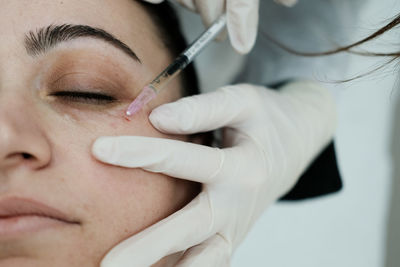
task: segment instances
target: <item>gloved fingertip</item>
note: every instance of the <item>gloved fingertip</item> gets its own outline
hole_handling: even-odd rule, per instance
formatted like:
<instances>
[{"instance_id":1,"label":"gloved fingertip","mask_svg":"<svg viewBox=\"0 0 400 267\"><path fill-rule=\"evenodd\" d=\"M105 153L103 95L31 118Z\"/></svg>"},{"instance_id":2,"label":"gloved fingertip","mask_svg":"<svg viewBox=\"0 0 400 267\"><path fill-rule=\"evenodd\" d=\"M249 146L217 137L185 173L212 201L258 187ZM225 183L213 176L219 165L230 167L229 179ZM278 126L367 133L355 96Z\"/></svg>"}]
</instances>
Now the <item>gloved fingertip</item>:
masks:
<instances>
[{"instance_id":1,"label":"gloved fingertip","mask_svg":"<svg viewBox=\"0 0 400 267\"><path fill-rule=\"evenodd\" d=\"M110 164L110 160L112 157L113 152L114 148L114 142L112 138L108 137L99 137L94 143L92 147L92 154L99 160L105 162L109 162Z\"/></svg>"},{"instance_id":2,"label":"gloved fingertip","mask_svg":"<svg viewBox=\"0 0 400 267\"><path fill-rule=\"evenodd\" d=\"M196 103L195 96L190 97L181 99L176 102L165 104L153 110L149 116L149 120L156 129L164 133L175 134L186 134L193 133L194 127L198 123L196 119L197 114L195 113L202 112L192 107Z\"/></svg>"},{"instance_id":3,"label":"gloved fingertip","mask_svg":"<svg viewBox=\"0 0 400 267\"><path fill-rule=\"evenodd\" d=\"M258 25L258 5L249 7L245 12L237 10L236 11L237 7L232 7L228 10L227 25L229 35L231 43L233 47L237 52L241 54L248 54L255 44L257 35Z\"/></svg>"},{"instance_id":4,"label":"gloved fingertip","mask_svg":"<svg viewBox=\"0 0 400 267\"><path fill-rule=\"evenodd\" d=\"M180 111L179 105L177 106L173 103L169 104L166 104L159 107L153 110L149 116L149 119L153 126L157 129L163 132L167 132L171 129L175 128L178 124L179 125L178 121L181 119L179 115L182 111Z\"/></svg>"},{"instance_id":5,"label":"gloved fingertip","mask_svg":"<svg viewBox=\"0 0 400 267\"><path fill-rule=\"evenodd\" d=\"M149 116L149 119L155 128L159 129L161 128L162 129L164 124L168 123L169 120L173 119L173 113L170 108L169 108L165 106L161 106L159 107L158 107L151 112Z\"/></svg>"},{"instance_id":6,"label":"gloved fingertip","mask_svg":"<svg viewBox=\"0 0 400 267\"><path fill-rule=\"evenodd\" d=\"M231 39L231 41L232 45L236 52L237 52L242 55L248 54L251 50L254 44L250 44L237 41Z\"/></svg>"},{"instance_id":7,"label":"gloved fingertip","mask_svg":"<svg viewBox=\"0 0 400 267\"><path fill-rule=\"evenodd\" d=\"M240 54L246 54L250 52L254 46L256 38L256 33L253 34L236 32L237 31L230 31L229 34L230 40L233 48Z\"/></svg>"}]
</instances>

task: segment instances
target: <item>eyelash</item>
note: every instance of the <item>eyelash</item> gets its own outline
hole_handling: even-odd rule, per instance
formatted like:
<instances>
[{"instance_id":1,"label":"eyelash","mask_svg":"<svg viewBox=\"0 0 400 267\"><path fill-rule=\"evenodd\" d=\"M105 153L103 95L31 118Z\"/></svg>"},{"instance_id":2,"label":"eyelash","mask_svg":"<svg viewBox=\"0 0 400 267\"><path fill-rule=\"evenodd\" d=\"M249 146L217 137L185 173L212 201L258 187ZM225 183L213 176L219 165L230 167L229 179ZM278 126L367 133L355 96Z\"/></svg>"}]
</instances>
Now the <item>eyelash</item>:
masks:
<instances>
[{"instance_id":1,"label":"eyelash","mask_svg":"<svg viewBox=\"0 0 400 267\"><path fill-rule=\"evenodd\" d=\"M49 94L52 96L63 98L63 99L68 101L84 103L96 105L104 105L112 103L117 101L117 99L111 96L104 94L91 92L73 91L58 91L60 92L56 92Z\"/></svg>"}]
</instances>

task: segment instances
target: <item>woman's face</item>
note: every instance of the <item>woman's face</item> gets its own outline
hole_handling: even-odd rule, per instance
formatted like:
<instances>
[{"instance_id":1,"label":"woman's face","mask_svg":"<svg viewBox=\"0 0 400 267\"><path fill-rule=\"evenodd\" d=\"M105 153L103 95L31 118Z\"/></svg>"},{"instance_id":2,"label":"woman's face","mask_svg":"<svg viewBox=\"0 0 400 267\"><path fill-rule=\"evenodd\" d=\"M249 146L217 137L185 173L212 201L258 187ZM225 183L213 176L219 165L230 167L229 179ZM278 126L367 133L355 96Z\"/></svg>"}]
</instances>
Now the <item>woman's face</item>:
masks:
<instances>
[{"instance_id":1,"label":"woman's face","mask_svg":"<svg viewBox=\"0 0 400 267\"><path fill-rule=\"evenodd\" d=\"M179 83L174 81L152 104L128 121L123 118L124 110L140 89L168 64L171 59L167 51L160 43L157 32L148 15L137 2L130 0L20 0L16 1L0 0L0 235L0 266L98 266L103 256L116 244L179 209L195 194L197 188L194 184L137 169L126 169L103 164L91 157L91 146L96 138L102 136L125 135L137 135L179 139L175 136L167 136L156 131L148 121L148 114L154 106L179 98ZM111 34L127 45L127 48L106 34ZM38 202L57 210L57 212L38 206ZM65 24L73 26L57 27ZM101 29L94 30L86 26Z\"/></svg>"}]
</instances>

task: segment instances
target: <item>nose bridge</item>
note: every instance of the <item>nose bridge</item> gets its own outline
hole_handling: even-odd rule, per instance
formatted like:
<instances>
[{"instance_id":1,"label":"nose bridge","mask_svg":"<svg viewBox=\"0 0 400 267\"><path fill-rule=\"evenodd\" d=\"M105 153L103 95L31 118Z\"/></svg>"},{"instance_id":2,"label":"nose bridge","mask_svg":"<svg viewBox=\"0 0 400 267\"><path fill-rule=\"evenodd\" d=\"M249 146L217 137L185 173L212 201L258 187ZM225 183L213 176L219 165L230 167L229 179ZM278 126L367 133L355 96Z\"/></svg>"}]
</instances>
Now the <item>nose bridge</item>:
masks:
<instances>
[{"instance_id":1,"label":"nose bridge","mask_svg":"<svg viewBox=\"0 0 400 267\"><path fill-rule=\"evenodd\" d=\"M4 146L11 143L12 138L16 137L17 133L17 129L16 125L12 122L11 118L7 116L7 114L3 108L0 108L0 140L2 140L0 147L0 151L4 151Z\"/></svg>"},{"instance_id":2,"label":"nose bridge","mask_svg":"<svg viewBox=\"0 0 400 267\"><path fill-rule=\"evenodd\" d=\"M31 124L34 124L33 117L34 113L30 109L31 104L27 97L23 95L23 92L16 87L21 87L21 85L12 84L8 82L4 79L0 79L0 133L4 134L9 131L17 131L18 128L27 128L31 127Z\"/></svg>"},{"instance_id":3,"label":"nose bridge","mask_svg":"<svg viewBox=\"0 0 400 267\"><path fill-rule=\"evenodd\" d=\"M18 166L29 162L29 166L36 168L46 165L50 159L50 146L46 136L45 129L42 129L40 122L29 102L29 99L17 94L2 94L0 89L0 170L6 168Z\"/></svg>"},{"instance_id":4,"label":"nose bridge","mask_svg":"<svg viewBox=\"0 0 400 267\"><path fill-rule=\"evenodd\" d=\"M22 118L17 118L18 111L18 106L11 103L6 103L7 101L1 97L1 92L0 95L0 141L1 139L0 148L3 148L6 144L11 145L13 139L18 137L18 134L21 134L26 125L23 125ZM15 101L11 101L15 104ZM0 151L4 151L2 149Z\"/></svg>"},{"instance_id":5,"label":"nose bridge","mask_svg":"<svg viewBox=\"0 0 400 267\"><path fill-rule=\"evenodd\" d=\"M14 24L7 20L5 20L7 27L1 31L0 36L2 41L0 43L0 150L0 173L3 173L11 168L15 168L22 165L32 168L39 168L48 164L51 158L51 147L47 137L46 124L40 110L40 102L36 101L35 94L30 86L32 73L35 71L35 67L33 59L27 55L23 43L24 34L30 25L18 23ZM14 8L15 1L9 1L10 5L3 5L7 7ZM3 8L0 13L5 12ZM1 17L0 21L4 21Z\"/></svg>"}]
</instances>

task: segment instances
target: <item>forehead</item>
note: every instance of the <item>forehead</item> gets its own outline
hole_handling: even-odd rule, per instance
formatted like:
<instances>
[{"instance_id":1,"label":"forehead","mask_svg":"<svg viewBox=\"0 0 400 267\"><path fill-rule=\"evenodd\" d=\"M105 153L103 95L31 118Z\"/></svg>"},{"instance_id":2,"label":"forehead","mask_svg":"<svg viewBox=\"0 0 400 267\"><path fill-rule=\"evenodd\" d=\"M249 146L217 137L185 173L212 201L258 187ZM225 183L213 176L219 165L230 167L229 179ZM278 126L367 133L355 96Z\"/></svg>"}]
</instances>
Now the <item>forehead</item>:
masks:
<instances>
[{"instance_id":1,"label":"forehead","mask_svg":"<svg viewBox=\"0 0 400 267\"><path fill-rule=\"evenodd\" d=\"M137 2L132 0L37 0L33 1L27 0L10 1L6 0L0 0L0 17L1 27L3 31L11 28L15 31L25 31L32 28L32 26L42 26L54 23L58 23L67 21L78 24L88 24L108 27L108 30L119 31L120 34L127 33L132 23L145 25L148 19Z\"/></svg>"},{"instance_id":2,"label":"forehead","mask_svg":"<svg viewBox=\"0 0 400 267\"><path fill-rule=\"evenodd\" d=\"M124 42L151 64L154 53L163 49L158 38L156 29L150 17L136 0L37 0L33 1L29 0L20 0L16 1L0 0L0 37L2 41L0 45L0 49L4 52L11 47L14 49L23 49L23 40L26 33L32 30L54 24L82 24L100 28L112 34Z\"/></svg>"}]
</instances>

